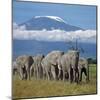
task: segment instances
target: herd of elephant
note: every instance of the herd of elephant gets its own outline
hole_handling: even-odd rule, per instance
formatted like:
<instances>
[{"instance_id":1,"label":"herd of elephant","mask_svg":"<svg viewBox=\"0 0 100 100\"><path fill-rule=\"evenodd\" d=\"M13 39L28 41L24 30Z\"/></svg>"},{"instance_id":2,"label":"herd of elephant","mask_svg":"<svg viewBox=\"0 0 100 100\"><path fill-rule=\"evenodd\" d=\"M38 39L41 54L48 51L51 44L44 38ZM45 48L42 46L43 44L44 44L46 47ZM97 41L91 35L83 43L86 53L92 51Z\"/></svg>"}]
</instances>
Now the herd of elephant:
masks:
<instances>
[{"instance_id":1,"label":"herd of elephant","mask_svg":"<svg viewBox=\"0 0 100 100\"><path fill-rule=\"evenodd\" d=\"M59 51L55 50L57 51L52 51L45 56L41 54L34 56L29 56L25 55L21 56L18 56L14 62L13 60L13 75L17 74L16 73L16 71L19 76L21 80L25 80L29 79L29 80L33 77L35 77L37 79L54 80L63 80L63 81L67 80L71 82L77 82L77 83L81 81L82 81L82 73L84 73L86 78L86 81L90 80L89 79L89 70L88 63L87 59L79 57L79 51L77 50L69 50L69 51L65 53L61 51Z\"/></svg>"}]
</instances>

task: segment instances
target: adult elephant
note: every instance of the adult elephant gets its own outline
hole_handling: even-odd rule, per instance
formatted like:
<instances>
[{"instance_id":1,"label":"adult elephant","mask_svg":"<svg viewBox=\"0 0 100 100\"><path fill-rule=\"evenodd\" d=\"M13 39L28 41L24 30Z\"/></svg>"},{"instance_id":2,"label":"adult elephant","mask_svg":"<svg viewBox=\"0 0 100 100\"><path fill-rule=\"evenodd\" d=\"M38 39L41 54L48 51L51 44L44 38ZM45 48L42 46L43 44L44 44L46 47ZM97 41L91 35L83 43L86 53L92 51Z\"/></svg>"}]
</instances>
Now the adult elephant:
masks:
<instances>
[{"instance_id":1,"label":"adult elephant","mask_svg":"<svg viewBox=\"0 0 100 100\"><path fill-rule=\"evenodd\" d=\"M79 58L79 51L75 50L69 50L68 52L61 56L58 60L58 65L61 69L63 73L63 80L67 79L66 78L66 72L71 83L73 81L78 82L79 78L78 64Z\"/></svg>"},{"instance_id":2,"label":"adult elephant","mask_svg":"<svg viewBox=\"0 0 100 100\"><path fill-rule=\"evenodd\" d=\"M88 60L84 58L80 57L82 58L79 58L79 62L78 66L79 70L79 80L82 81L82 75L84 72L86 79L86 81L89 81L89 69Z\"/></svg>"},{"instance_id":3,"label":"adult elephant","mask_svg":"<svg viewBox=\"0 0 100 100\"><path fill-rule=\"evenodd\" d=\"M57 62L58 58L62 56L64 53L65 52L59 51L53 51L49 53L48 53L42 61L42 64L41 62L43 69L43 73L44 77L48 80L52 79L57 80L58 79L57 75L58 77L59 70Z\"/></svg>"},{"instance_id":4,"label":"adult elephant","mask_svg":"<svg viewBox=\"0 0 100 100\"><path fill-rule=\"evenodd\" d=\"M35 78L39 79L43 77L43 69L41 63L41 62L44 57L44 55L40 54L33 57L34 62L31 67L31 77L33 73L34 77L37 77Z\"/></svg>"},{"instance_id":5,"label":"adult elephant","mask_svg":"<svg viewBox=\"0 0 100 100\"><path fill-rule=\"evenodd\" d=\"M32 56L28 56L25 55L21 56L20 56L16 58L16 62L17 62L19 68L20 78L23 79L29 79L30 81L30 72L31 66L33 63L34 62Z\"/></svg>"}]
</instances>

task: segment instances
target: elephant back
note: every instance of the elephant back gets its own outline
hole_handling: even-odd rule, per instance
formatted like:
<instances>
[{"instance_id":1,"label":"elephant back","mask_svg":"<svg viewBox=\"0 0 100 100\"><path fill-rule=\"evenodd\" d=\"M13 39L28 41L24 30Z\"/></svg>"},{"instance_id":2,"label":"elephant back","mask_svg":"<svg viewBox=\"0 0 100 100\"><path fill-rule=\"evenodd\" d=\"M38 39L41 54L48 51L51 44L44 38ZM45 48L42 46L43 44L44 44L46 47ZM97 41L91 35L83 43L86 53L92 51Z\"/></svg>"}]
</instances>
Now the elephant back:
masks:
<instances>
[{"instance_id":1,"label":"elephant back","mask_svg":"<svg viewBox=\"0 0 100 100\"><path fill-rule=\"evenodd\" d=\"M65 53L61 51L53 51L51 52L45 57L46 61L53 65L57 65L57 59L63 55Z\"/></svg>"}]
</instances>

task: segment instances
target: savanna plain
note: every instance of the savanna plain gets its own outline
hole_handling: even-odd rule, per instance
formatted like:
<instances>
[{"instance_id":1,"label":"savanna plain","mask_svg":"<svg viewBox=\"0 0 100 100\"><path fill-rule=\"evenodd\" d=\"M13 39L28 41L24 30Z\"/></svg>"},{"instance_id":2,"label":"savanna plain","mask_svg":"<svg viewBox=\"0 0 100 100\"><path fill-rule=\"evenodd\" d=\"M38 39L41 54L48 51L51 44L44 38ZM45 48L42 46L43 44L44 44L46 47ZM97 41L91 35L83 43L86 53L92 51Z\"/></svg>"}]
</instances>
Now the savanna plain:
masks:
<instances>
[{"instance_id":1,"label":"savanna plain","mask_svg":"<svg viewBox=\"0 0 100 100\"><path fill-rule=\"evenodd\" d=\"M83 79L81 83L77 84L75 83L71 83L67 81L57 80L59 81L49 80L51 81L39 79L38 80L34 78L33 78L30 80L20 80L18 76L16 75L17 76L12 76L12 95L13 99L24 98L30 98L43 97L60 96L66 96L79 95L96 94L97 92L97 65L95 64L89 64L89 82L87 82L85 81L85 77L83 74Z\"/></svg>"}]
</instances>

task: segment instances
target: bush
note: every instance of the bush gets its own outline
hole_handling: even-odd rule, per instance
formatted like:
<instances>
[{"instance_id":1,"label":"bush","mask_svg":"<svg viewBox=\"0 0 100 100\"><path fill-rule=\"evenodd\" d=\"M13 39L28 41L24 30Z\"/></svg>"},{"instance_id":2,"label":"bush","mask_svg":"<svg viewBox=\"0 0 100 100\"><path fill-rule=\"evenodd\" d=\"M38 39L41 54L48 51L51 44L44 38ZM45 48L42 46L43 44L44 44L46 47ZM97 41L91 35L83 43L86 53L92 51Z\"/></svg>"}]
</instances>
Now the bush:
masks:
<instances>
[{"instance_id":1,"label":"bush","mask_svg":"<svg viewBox=\"0 0 100 100\"><path fill-rule=\"evenodd\" d=\"M88 59L88 63L91 64L97 64L97 59L89 58Z\"/></svg>"}]
</instances>

